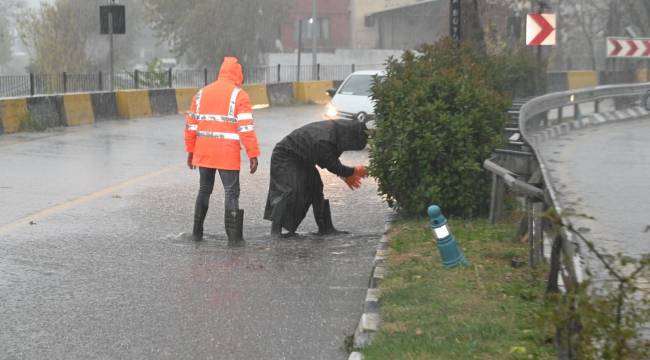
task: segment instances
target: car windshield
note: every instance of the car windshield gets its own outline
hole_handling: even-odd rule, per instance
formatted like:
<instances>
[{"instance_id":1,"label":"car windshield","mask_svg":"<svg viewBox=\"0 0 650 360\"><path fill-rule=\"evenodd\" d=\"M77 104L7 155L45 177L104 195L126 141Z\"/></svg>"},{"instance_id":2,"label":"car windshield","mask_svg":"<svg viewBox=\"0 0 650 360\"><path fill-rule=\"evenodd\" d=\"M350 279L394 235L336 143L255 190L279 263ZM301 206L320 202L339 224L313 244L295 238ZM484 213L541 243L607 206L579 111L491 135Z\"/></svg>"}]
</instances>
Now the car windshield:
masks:
<instances>
[{"instance_id":1,"label":"car windshield","mask_svg":"<svg viewBox=\"0 0 650 360\"><path fill-rule=\"evenodd\" d=\"M340 94L344 95L348 95L369 96L371 93L371 88L373 77L373 75L353 75L343 84L339 92Z\"/></svg>"}]
</instances>

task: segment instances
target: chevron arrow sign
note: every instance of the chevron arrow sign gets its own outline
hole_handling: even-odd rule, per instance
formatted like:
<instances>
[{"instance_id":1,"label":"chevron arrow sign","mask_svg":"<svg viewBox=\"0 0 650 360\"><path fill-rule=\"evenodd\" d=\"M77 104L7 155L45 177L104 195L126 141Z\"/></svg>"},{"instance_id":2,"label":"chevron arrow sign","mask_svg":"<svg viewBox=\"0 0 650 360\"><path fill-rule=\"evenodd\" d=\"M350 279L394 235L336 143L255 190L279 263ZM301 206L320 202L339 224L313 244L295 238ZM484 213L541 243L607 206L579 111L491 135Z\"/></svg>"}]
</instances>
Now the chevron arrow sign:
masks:
<instances>
[{"instance_id":1,"label":"chevron arrow sign","mask_svg":"<svg viewBox=\"0 0 650 360\"><path fill-rule=\"evenodd\" d=\"M527 15L526 32L526 44L529 46L554 45L556 44L556 14L551 14L533 13Z\"/></svg>"},{"instance_id":2,"label":"chevron arrow sign","mask_svg":"<svg viewBox=\"0 0 650 360\"><path fill-rule=\"evenodd\" d=\"M650 59L650 38L625 38L609 37L606 39L607 43L607 57L612 58L641 58Z\"/></svg>"}]
</instances>

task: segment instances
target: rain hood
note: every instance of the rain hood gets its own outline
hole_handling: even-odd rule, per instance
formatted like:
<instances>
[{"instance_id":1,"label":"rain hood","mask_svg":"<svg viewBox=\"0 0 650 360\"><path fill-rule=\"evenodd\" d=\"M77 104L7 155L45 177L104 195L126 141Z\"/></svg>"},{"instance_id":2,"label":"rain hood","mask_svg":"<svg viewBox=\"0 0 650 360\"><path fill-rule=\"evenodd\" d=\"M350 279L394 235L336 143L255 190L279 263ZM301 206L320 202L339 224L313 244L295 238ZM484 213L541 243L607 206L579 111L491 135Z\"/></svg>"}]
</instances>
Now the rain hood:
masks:
<instances>
[{"instance_id":1,"label":"rain hood","mask_svg":"<svg viewBox=\"0 0 650 360\"><path fill-rule=\"evenodd\" d=\"M336 120L332 121L334 125L337 139L336 143L338 150L342 153L346 151L358 151L364 149L367 144L367 139L368 137L366 131L367 129L364 123L354 120Z\"/></svg>"},{"instance_id":2,"label":"rain hood","mask_svg":"<svg viewBox=\"0 0 650 360\"><path fill-rule=\"evenodd\" d=\"M227 80L232 82L238 87L242 85L243 79L242 66L238 63L238 59L234 57L225 57L222 65L219 72L218 79L221 80Z\"/></svg>"}]
</instances>

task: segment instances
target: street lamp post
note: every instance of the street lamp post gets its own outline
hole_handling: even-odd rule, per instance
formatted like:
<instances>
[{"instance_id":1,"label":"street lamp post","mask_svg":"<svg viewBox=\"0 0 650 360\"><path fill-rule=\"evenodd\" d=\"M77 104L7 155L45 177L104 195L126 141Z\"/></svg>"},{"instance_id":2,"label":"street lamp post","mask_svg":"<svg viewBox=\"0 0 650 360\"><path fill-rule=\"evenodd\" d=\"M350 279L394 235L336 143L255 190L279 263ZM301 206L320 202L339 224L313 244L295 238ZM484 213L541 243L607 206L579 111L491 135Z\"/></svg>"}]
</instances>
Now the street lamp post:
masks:
<instances>
[{"instance_id":1,"label":"street lamp post","mask_svg":"<svg viewBox=\"0 0 650 360\"><path fill-rule=\"evenodd\" d=\"M310 20L311 27L312 43L312 80L315 80L317 76L316 72L317 70L317 54L318 40L316 32L316 29L319 24L317 18L317 4L316 0L312 0L312 16ZM318 35L320 36L320 29L319 27Z\"/></svg>"},{"instance_id":2,"label":"street lamp post","mask_svg":"<svg viewBox=\"0 0 650 360\"><path fill-rule=\"evenodd\" d=\"M298 23L298 48L297 61L297 65L296 82L300 82L301 65L302 45L302 33L303 21L301 18Z\"/></svg>"},{"instance_id":3,"label":"street lamp post","mask_svg":"<svg viewBox=\"0 0 650 360\"><path fill-rule=\"evenodd\" d=\"M114 63L114 46L113 23L113 14L112 9L108 13L108 17L109 39L109 51L110 55L109 56L110 78L110 90L111 92L115 90ZM115 5L115 0L111 0L111 6Z\"/></svg>"}]
</instances>

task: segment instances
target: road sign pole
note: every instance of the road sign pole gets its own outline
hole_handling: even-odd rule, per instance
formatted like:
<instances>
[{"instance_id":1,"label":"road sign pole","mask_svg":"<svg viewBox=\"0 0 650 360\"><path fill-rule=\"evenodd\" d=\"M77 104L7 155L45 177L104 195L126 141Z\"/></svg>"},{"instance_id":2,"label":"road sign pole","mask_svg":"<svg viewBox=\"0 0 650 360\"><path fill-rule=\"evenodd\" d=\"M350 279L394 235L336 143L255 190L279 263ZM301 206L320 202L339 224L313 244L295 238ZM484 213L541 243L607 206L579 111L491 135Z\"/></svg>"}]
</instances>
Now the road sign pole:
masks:
<instances>
[{"instance_id":1,"label":"road sign pole","mask_svg":"<svg viewBox=\"0 0 650 360\"><path fill-rule=\"evenodd\" d=\"M542 61L542 46L537 46L537 52L536 56L538 72L537 76L535 78L535 88L537 93L540 94L544 93L545 91L541 89L543 72ZM545 5L542 1L538 3L539 9L539 14L543 14L545 9Z\"/></svg>"}]
</instances>

